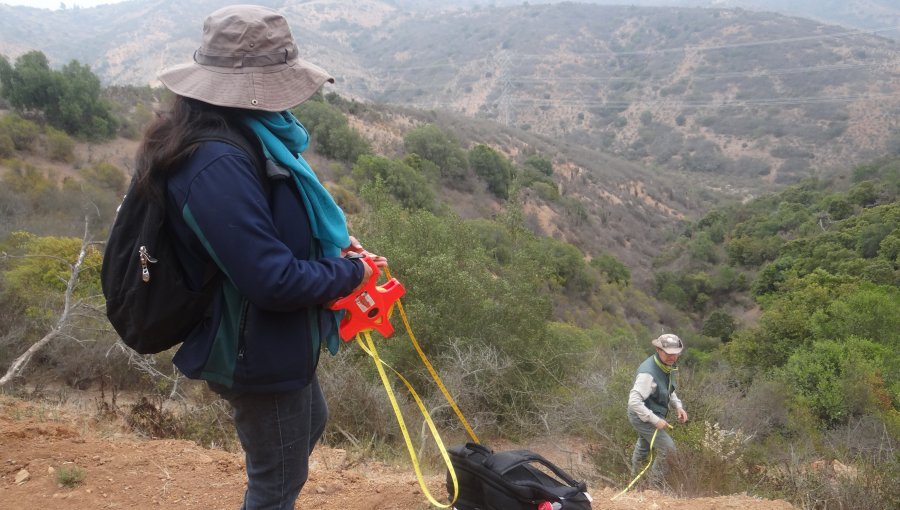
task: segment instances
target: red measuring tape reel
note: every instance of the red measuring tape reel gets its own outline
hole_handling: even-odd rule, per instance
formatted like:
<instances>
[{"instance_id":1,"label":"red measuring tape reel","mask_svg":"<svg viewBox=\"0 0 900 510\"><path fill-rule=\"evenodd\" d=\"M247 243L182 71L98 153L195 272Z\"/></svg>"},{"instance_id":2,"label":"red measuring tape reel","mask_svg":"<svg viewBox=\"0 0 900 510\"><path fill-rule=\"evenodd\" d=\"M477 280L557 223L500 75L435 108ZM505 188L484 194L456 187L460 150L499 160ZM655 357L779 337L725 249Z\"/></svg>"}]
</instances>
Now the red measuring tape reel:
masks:
<instances>
[{"instance_id":1,"label":"red measuring tape reel","mask_svg":"<svg viewBox=\"0 0 900 510\"><path fill-rule=\"evenodd\" d=\"M361 257L362 261L370 266L373 271L371 277L357 293L342 298L336 301L330 308L335 311L342 310L346 312L339 326L339 334L344 341L349 341L359 333L364 331L377 330L385 339L393 334L394 329L389 319L396 301L405 294L405 289L401 283L394 278L389 279L384 285L377 285L377 280L381 272L370 257Z\"/></svg>"}]
</instances>

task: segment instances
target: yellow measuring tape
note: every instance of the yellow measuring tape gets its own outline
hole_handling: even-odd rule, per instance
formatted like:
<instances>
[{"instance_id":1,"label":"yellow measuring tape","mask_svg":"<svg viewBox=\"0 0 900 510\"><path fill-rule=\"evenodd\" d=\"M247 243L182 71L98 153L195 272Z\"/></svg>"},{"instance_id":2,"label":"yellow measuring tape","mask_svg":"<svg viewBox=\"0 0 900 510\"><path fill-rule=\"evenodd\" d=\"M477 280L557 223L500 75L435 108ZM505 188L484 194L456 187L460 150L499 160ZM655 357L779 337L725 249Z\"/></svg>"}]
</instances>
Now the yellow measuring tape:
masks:
<instances>
[{"instance_id":1,"label":"yellow measuring tape","mask_svg":"<svg viewBox=\"0 0 900 510\"><path fill-rule=\"evenodd\" d=\"M655 430L650 443L650 449L649 460L647 464L644 468L631 482L625 489L613 497L612 496L611 501L616 499L625 494L644 474L647 470L652 465L654 458L654 451L653 446L656 437L659 430Z\"/></svg>"},{"instance_id":2,"label":"yellow measuring tape","mask_svg":"<svg viewBox=\"0 0 900 510\"><path fill-rule=\"evenodd\" d=\"M454 504L458 496L459 487L457 478L448 453L433 421L424 404L408 380L395 369L381 359L369 331L364 331L365 343L360 335L356 336L357 343L374 361L398 422L402 434L421 489L430 503L438 508L449 508ZM425 483L414 447L399 406L388 379L384 367L389 367L405 385L414 399L424 418L430 430L450 475L453 486L453 492L450 502L446 504L438 502L431 494ZM427 358L416 339L402 305L399 299L396 303L407 332L417 352L437 385L463 425L471 439L476 443L480 442L476 435L434 368ZM384 267L387 278L391 278L390 270Z\"/></svg>"}]
</instances>

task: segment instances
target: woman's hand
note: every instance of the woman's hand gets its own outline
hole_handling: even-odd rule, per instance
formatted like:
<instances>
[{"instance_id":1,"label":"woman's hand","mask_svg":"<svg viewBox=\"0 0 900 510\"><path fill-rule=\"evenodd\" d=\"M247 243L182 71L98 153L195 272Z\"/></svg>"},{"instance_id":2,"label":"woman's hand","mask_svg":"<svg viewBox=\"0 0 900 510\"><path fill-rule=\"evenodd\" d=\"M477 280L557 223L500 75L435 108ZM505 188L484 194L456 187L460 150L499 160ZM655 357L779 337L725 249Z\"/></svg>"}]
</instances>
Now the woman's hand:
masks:
<instances>
[{"instance_id":1,"label":"woman's hand","mask_svg":"<svg viewBox=\"0 0 900 510\"><path fill-rule=\"evenodd\" d=\"M369 252L363 248L361 244L354 236L350 236L350 245L346 248L342 250L341 255L343 256L351 252L360 254L365 256L371 258L377 267L388 267L388 262L386 258ZM371 269L367 267L368 275L371 276ZM365 277L364 282L369 279Z\"/></svg>"}]
</instances>

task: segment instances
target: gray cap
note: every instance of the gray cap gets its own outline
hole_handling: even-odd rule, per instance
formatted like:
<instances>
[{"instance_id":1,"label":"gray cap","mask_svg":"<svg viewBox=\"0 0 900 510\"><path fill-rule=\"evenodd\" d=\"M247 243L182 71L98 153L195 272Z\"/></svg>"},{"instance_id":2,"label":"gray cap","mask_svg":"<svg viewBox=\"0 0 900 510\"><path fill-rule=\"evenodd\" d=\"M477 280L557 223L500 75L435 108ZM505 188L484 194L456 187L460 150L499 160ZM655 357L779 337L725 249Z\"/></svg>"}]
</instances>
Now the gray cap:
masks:
<instances>
[{"instance_id":1,"label":"gray cap","mask_svg":"<svg viewBox=\"0 0 900 510\"><path fill-rule=\"evenodd\" d=\"M680 354L684 348L683 343L677 335L671 334L664 334L651 341L653 345L668 354Z\"/></svg>"}]
</instances>

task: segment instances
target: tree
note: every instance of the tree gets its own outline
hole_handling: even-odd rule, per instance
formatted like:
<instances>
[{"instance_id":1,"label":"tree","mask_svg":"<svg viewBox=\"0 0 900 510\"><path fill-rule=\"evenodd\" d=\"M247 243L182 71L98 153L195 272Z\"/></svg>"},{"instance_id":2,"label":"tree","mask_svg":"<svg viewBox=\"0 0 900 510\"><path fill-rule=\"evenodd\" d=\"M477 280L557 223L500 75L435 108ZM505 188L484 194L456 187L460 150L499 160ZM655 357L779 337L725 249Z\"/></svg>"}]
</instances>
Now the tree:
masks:
<instances>
[{"instance_id":1,"label":"tree","mask_svg":"<svg viewBox=\"0 0 900 510\"><path fill-rule=\"evenodd\" d=\"M785 376L791 385L797 388L796 398L810 407L820 419L831 424L844 423L852 415L857 415L879 409L885 410L894 409L890 393L884 378L897 363L897 355L885 347L855 336L844 339L815 342L808 350L799 351L791 356L784 369Z\"/></svg>"},{"instance_id":2,"label":"tree","mask_svg":"<svg viewBox=\"0 0 900 510\"><path fill-rule=\"evenodd\" d=\"M500 199L507 199L509 195L509 189L512 173L512 164L500 153L488 146L484 145L476 145L469 153L468 159L470 167L480 177L486 181L489 191Z\"/></svg>"},{"instance_id":3,"label":"tree","mask_svg":"<svg viewBox=\"0 0 900 510\"><path fill-rule=\"evenodd\" d=\"M72 329L79 311L96 312L97 308L91 307L91 301L98 293L100 256L89 234L89 223L86 217L82 240L59 238L40 238L27 234L19 234L19 242L26 250L26 254L18 258L18 262L6 275L13 292L26 293L32 302L26 309L26 313L31 314L38 320L49 320L52 324L47 332L14 360L0 379L0 388L18 376L37 352L59 337L72 337ZM61 302L56 313L47 308L47 294L58 297L61 290ZM85 270L94 271L93 278L85 282L82 277ZM71 259L75 247L78 253ZM11 257L4 253L5 258Z\"/></svg>"},{"instance_id":4,"label":"tree","mask_svg":"<svg viewBox=\"0 0 900 510\"><path fill-rule=\"evenodd\" d=\"M303 103L294 109L294 113L309 131L315 142L316 152L324 156L349 163L355 163L360 156L371 152L369 145L359 133L349 126L347 119L338 108L322 101L311 100Z\"/></svg>"},{"instance_id":5,"label":"tree","mask_svg":"<svg viewBox=\"0 0 900 510\"><path fill-rule=\"evenodd\" d=\"M608 283L614 282L626 286L630 283L630 271L624 264L615 257L607 253L603 253L591 260L590 265L606 274Z\"/></svg>"},{"instance_id":6,"label":"tree","mask_svg":"<svg viewBox=\"0 0 900 510\"><path fill-rule=\"evenodd\" d=\"M553 176L553 169L551 161L539 155L531 155L524 161L523 165L532 169L546 176Z\"/></svg>"},{"instance_id":7,"label":"tree","mask_svg":"<svg viewBox=\"0 0 900 510\"><path fill-rule=\"evenodd\" d=\"M455 137L432 124L427 124L409 131L404 140L404 145L407 153L416 154L436 164L440 171L440 175L449 186L459 189L466 189L470 188L468 163L464 153Z\"/></svg>"},{"instance_id":8,"label":"tree","mask_svg":"<svg viewBox=\"0 0 900 510\"><path fill-rule=\"evenodd\" d=\"M45 55L39 51L31 51L19 57L13 68L6 63L0 65L0 92L18 112L29 115L42 114L48 123L68 133L94 139L106 139L115 135L118 122L114 117L110 106L101 96L101 85L98 77L91 72L90 67L73 60L60 71L52 70Z\"/></svg>"},{"instance_id":9,"label":"tree","mask_svg":"<svg viewBox=\"0 0 900 510\"><path fill-rule=\"evenodd\" d=\"M101 85L98 77L91 72L90 67L73 60L63 68L57 79L60 83L61 93L54 106L53 101L44 109L49 121L67 132L94 139L108 139L115 135L118 124L117 120L113 117L110 105L101 96Z\"/></svg>"},{"instance_id":10,"label":"tree","mask_svg":"<svg viewBox=\"0 0 900 510\"><path fill-rule=\"evenodd\" d=\"M5 65L0 65L0 81L3 97L7 99L13 107L21 111L40 110L52 103L59 94L57 83L50 68L46 57L41 51L30 51L17 58L14 68L4 60Z\"/></svg>"},{"instance_id":11,"label":"tree","mask_svg":"<svg viewBox=\"0 0 900 510\"><path fill-rule=\"evenodd\" d=\"M701 330L701 334L720 339L723 343L727 343L736 329L736 324L734 318L729 314L723 310L714 310L707 318L704 322Z\"/></svg>"},{"instance_id":12,"label":"tree","mask_svg":"<svg viewBox=\"0 0 900 510\"><path fill-rule=\"evenodd\" d=\"M362 183L380 180L384 185L387 191L399 201L405 208L414 209L432 209L434 205L434 194L428 181L424 176L411 167L400 161L391 160L380 156L363 155L359 157L352 171L355 178Z\"/></svg>"}]
</instances>

